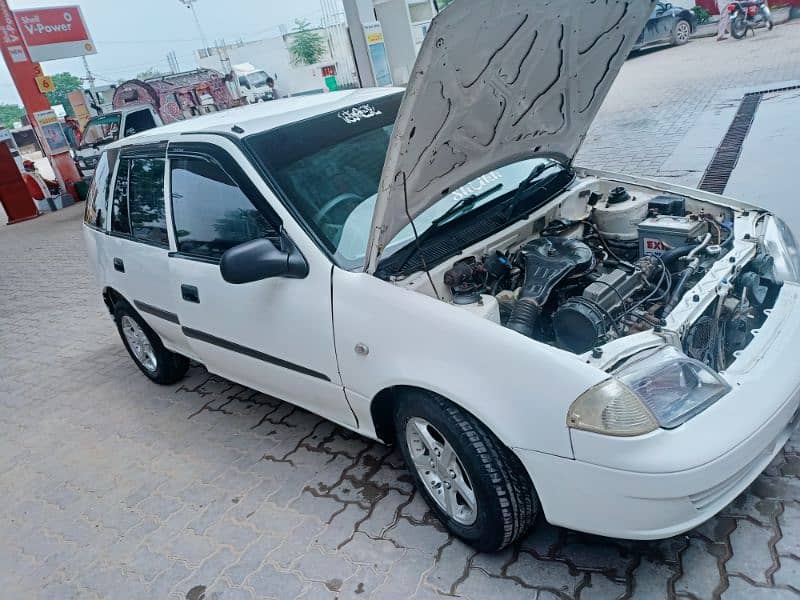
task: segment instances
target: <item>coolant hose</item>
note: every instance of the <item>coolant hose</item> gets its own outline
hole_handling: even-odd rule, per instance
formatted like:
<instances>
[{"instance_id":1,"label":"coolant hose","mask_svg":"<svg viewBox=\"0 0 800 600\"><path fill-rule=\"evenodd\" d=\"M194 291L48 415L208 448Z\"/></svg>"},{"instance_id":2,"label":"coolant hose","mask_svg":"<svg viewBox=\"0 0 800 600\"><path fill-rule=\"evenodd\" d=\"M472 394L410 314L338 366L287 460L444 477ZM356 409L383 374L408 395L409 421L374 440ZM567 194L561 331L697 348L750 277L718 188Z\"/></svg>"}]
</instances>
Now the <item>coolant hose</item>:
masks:
<instances>
[{"instance_id":1,"label":"coolant hose","mask_svg":"<svg viewBox=\"0 0 800 600\"><path fill-rule=\"evenodd\" d=\"M520 298L515 304L506 326L510 329L529 337L533 337L534 327L542 311L541 307L531 298Z\"/></svg>"},{"instance_id":2,"label":"coolant hose","mask_svg":"<svg viewBox=\"0 0 800 600\"><path fill-rule=\"evenodd\" d=\"M683 271L682 275L673 292L669 300L665 306L662 314L662 318L665 318L677 305L679 303L689 279L694 274L695 270L694 268L690 266Z\"/></svg>"},{"instance_id":3,"label":"coolant hose","mask_svg":"<svg viewBox=\"0 0 800 600\"><path fill-rule=\"evenodd\" d=\"M681 258L686 256L700 244L693 244L678 247L664 252L660 257L664 264L668 266L672 263Z\"/></svg>"}]
</instances>

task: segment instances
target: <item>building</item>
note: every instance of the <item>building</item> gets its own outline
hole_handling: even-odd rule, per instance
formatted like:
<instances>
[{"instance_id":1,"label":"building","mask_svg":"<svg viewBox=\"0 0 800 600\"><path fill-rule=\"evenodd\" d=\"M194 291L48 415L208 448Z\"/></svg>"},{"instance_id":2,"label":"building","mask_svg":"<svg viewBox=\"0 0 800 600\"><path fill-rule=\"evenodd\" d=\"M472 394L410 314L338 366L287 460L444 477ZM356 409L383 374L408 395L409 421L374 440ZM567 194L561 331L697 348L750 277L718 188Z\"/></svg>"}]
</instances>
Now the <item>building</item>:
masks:
<instances>
[{"instance_id":1,"label":"building","mask_svg":"<svg viewBox=\"0 0 800 600\"><path fill-rule=\"evenodd\" d=\"M338 88L358 87L359 83L343 13L329 12L324 14L325 27L309 30L323 38L326 49L318 63L311 65L295 65L289 49L295 34L287 32L280 36L251 41L242 41L196 51L196 59L199 67L229 71L233 65L248 63L274 77L277 89L284 95L298 95L326 92L329 88L327 78L334 77Z\"/></svg>"},{"instance_id":2,"label":"building","mask_svg":"<svg viewBox=\"0 0 800 600\"><path fill-rule=\"evenodd\" d=\"M351 35L356 61L363 85L404 85L408 82L417 54L434 15L453 0L343 0L344 10Z\"/></svg>"}]
</instances>

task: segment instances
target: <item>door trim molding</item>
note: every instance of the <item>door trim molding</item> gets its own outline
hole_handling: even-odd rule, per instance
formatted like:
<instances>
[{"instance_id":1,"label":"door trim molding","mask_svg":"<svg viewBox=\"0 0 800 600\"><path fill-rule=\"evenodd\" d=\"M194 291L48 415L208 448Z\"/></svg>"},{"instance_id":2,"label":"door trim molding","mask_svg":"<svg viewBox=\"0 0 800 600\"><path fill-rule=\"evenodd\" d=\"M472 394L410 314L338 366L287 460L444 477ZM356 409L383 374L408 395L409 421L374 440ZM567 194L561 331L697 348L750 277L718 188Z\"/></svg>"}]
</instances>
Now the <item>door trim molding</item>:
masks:
<instances>
[{"instance_id":1,"label":"door trim molding","mask_svg":"<svg viewBox=\"0 0 800 600\"><path fill-rule=\"evenodd\" d=\"M134 299L134 306L140 311L170 322L176 324L180 325L180 323L178 315L143 302Z\"/></svg>"},{"instance_id":2,"label":"door trim molding","mask_svg":"<svg viewBox=\"0 0 800 600\"><path fill-rule=\"evenodd\" d=\"M206 343L234 352L277 366L328 382L331 382L331 378L324 374L294 363L261 352L212 335L201 331L185 327L181 327L185 337Z\"/></svg>"}]
</instances>

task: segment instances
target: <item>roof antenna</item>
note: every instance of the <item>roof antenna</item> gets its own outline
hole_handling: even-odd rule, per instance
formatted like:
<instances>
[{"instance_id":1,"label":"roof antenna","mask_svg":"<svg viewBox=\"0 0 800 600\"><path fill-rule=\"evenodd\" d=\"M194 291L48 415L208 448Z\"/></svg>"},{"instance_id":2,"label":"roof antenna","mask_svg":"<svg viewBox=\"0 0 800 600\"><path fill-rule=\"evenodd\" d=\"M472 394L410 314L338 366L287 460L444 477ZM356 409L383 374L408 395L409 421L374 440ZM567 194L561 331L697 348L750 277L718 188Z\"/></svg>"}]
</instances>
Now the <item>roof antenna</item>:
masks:
<instances>
[{"instance_id":1,"label":"roof antenna","mask_svg":"<svg viewBox=\"0 0 800 600\"><path fill-rule=\"evenodd\" d=\"M415 224L410 214L408 202L406 174L404 170L402 173L403 179L404 206L406 215L411 225L414 234L417 251L420 257L422 264L432 288L437 298L443 301L444 300L439 294L433 280L420 245L418 232Z\"/></svg>"}]
</instances>

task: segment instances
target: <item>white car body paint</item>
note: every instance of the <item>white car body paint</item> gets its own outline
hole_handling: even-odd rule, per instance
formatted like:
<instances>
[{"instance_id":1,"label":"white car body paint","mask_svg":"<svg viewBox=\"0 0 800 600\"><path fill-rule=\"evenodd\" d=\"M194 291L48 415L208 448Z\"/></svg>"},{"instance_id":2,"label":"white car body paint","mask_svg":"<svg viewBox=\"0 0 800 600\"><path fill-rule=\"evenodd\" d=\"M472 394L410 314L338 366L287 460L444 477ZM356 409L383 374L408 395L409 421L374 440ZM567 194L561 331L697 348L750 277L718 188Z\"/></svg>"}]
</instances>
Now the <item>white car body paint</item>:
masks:
<instances>
[{"instance_id":1,"label":"white car body paint","mask_svg":"<svg viewBox=\"0 0 800 600\"><path fill-rule=\"evenodd\" d=\"M285 231L309 264L309 275L303 279L272 279L236 286L224 282L217 264L174 257L177 247L170 202L165 203L170 248L156 249L111 235L108 227L84 227L90 259L102 288L113 288L132 304L138 300L175 314L179 324L142 310L139 314L161 335L166 347L201 361L213 372L303 407L369 437L379 436L370 409L377 394L395 386L413 386L437 393L474 415L519 457L538 492L546 518L554 524L604 535L637 539L668 537L687 530L710 518L750 484L777 453L797 425L800 383L795 347L800 331L800 313L793 309L800 300L796 259L769 239L781 225L777 218L743 202L640 178L576 169L578 177L567 189L525 219L468 246L430 269L434 291L425 272L386 282L364 271L347 271L334 264L243 151L238 141L247 136L337 111L353 119L353 109L397 91L361 90L255 105L211 115L146 132L113 145L115 149L155 143L203 142L228 154L281 220ZM735 214L735 239L727 264L716 263L674 309L663 332L648 331L617 339L603 346L602 356L574 355L525 337L451 303L452 297L443 284L444 273L458 259L519 247L538 234L537 228L555 218L582 219L589 213L583 192L594 189L606 192L622 182L641 194L677 193L686 198L688 206ZM679 427L630 438L614 437L567 428L567 410L577 397L608 378L611 367L642 350L677 343L680 333L713 301L720 281L752 258L756 239L770 247L780 274L787 280L763 327L722 375L733 391ZM407 226L395 205L383 197L383 212L394 212L379 237ZM553 137L550 154L572 155L581 140ZM196 285L202 302L190 305L181 299L181 284ZM453 190L467 184L481 174L473 170L452 177ZM228 348L186 334L188 328L229 342ZM114 258L125 259L125 275L114 268ZM418 214L433 197L428 195L413 210ZM498 165L494 159L482 165L486 174ZM441 15L456 15L461 0ZM650 13L644 0L636 6L636 12ZM169 175L164 184L165 198L171 197ZM588 124L580 122L576 138L581 138ZM230 348L230 343L251 350L249 354ZM252 354L272 356L271 363Z\"/></svg>"}]
</instances>

